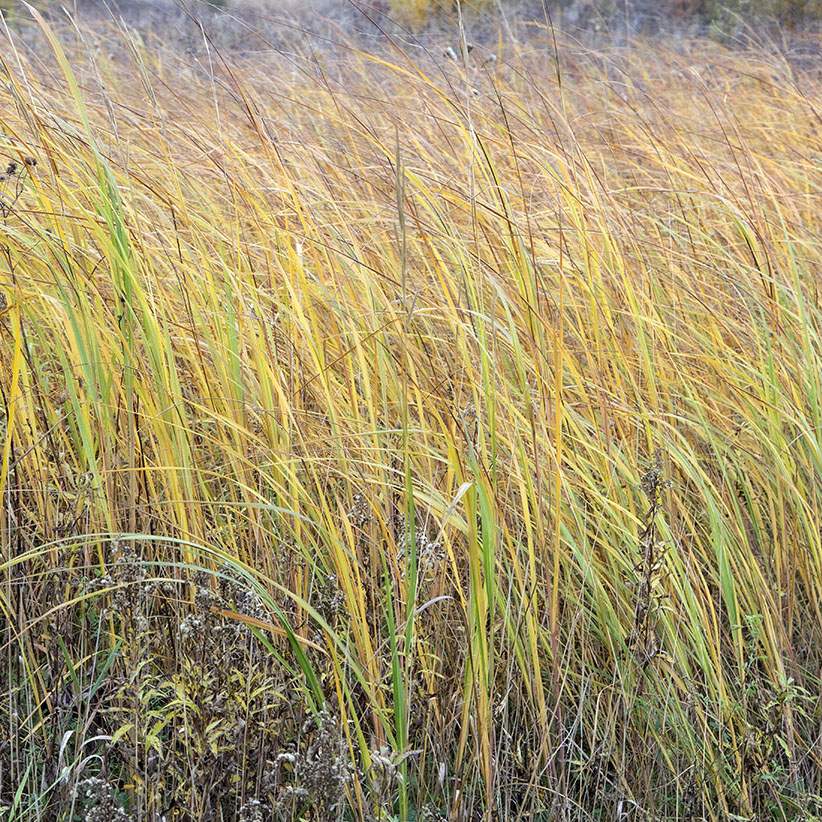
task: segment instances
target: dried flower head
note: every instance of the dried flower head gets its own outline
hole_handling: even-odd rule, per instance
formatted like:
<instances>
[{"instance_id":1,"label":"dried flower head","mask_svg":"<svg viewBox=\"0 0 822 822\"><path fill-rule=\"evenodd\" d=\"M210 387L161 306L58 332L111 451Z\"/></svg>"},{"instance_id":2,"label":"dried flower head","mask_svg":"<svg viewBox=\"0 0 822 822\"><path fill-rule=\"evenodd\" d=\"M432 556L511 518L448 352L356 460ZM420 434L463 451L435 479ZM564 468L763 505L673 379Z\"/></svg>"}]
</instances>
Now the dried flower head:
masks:
<instances>
[{"instance_id":1,"label":"dried flower head","mask_svg":"<svg viewBox=\"0 0 822 822\"><path fill-rule=\"evenodd\" d=\"M182 640L185 641L201 636L205 627L203 619L199 614L188 614L179 624L178 629Z\"/></svg>"},{"instance_id":2,"label":"dried flower head","mask_svg":"<svg viewBox=\"0 0 822 822\"><path fill-rule=\"evenodd\" d=\"M88 822L129 822L130 818L122 807L118 805L112 794L112 787L102 777L88 777L75 785L74 792L75 798L83 804L85 813L83 818Z\"/></svg>"},{"instance_id":3,"label":"dried flower head","mask_svg":"<svg viewBox=\"0 0 822 822\"><path fill-rule=\"evenodd\" d=\"M256 799L250 799L243 804L241 808L238 822L264 822L264 807L263 803Z\"/></svg>"},{"instance_id":4,"label":"dried flower head","mask_svg":"<svg viewBox=\"0 0 822 822\"><path fill-rule=\"evenodd\" d=\"M316 609L330 625L334 625L338 617L345 611L346 603L345 595L340 586L336 574L331 573L317 589L313 602Z\"/></svg>"},{"instance_id":5,"label":"dried flower head","mask_svg":"<svg viewBox=\"0 0 822 822\"><path fill-rule=\"evenodd\" d=\"M655 501L660 491L673 485L672 481L664 479L663 458L663 453L660 448L656 448L647 469L640 479L640 485L645 494L653 501Z\"/></svg>"},{"instance_id":6,"label":"dried flower head","mask_svg":"<svg viewBox=\"0 0 822 822\"><path fill-rule=\"evenodd\" d=\"M314 805L320 818L327 818L343 804L346 798L346 791L356 771L350 761L346 742L339 729L338 722L326 708L316 716L307 719L300 730L302 738L308 740L307 747L297 752L280 754L277 758L277 767L289 771L291 783L283 788L280 804L282 808L289 798L299 798Z\"/></svg>"},{"instance_id":7,"label":"dried flower head","mask_svg":"<svg viewBox=\"0 0 822 822\"><path fill-rule=\"evenodd\" d=\"M203 616L211 614L212 608L217 607L221 604L221 598L212 588L209 583L210 578L208 573L202 571L195 574L194 583L196 587L194 598L194 603L197 613Z\"/></svg>"},{"instance_id":8,"label":"dried flower head","mask_svg":"<svg viewBox=\"0 0 822 822\"><path fill-rule=\"evenodd\" d=\"M361 493L355 493L352 498L353 504L347 513L347 517L351 523L357 526L362 527L373 519L372 512L368 501Z\"/></svg>"},{"instance_id":9,"label":"dried flower head","mask_svg":"<svg viewBox=\"0 0 822 822\"><path fill-rule=\"evenodd\" d=\"M398 761L393 751L387 745L370 752L371 763L367 774L371 780L373 789L378 796L382 796L402 781L402 774L398 766Z\"/></svg>"},{"instance_id":10,"label":"dried flower head","mask_svg":"<svg viewBox=\"0 0 822 822\"><path fill-rule=\"evenodd\" d=\"M219 580L219 591L223 603L231 607L239 613L263 621L271 621L271 614L257 590L251 586L249 581L240 574L237 569L225 563L220 569Z\"/></svg>"}]
</instances>

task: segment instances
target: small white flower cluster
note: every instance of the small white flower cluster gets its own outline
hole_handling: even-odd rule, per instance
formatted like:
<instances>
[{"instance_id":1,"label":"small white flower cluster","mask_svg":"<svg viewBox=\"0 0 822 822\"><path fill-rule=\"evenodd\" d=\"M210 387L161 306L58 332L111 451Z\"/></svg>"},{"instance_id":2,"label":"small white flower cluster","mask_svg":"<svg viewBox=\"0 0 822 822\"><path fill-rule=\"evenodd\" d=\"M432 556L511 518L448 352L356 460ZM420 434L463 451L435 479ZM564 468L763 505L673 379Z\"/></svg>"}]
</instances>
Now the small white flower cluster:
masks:
<instances>
[{"instance_id":1,"label":"small white flower cluster","mask_svg":"<svg viewBox=\"0 0 822 822\"><path fill-rule=\"evenodd\" d=\"M417 529L414 536L416 551L418 572L421 576L435 567L445 559L446 555L441 541L432 539L422 530ZM402 560L406 557L408 537L407 528L405 528L399 544L398 560Z\"/></svg>"},{"instance_id":2,"label":"small white flower cluster","mask_svg":"<svg viewBox=\"0 0 822 822\"><path fill-rule=\"evenodd\" d=\"M181 621L178 628L181 638L185 641L202 634L205 627L203 619L199 614L189 614Z\"/></svg>"},{"instance_id":3,"label":"small white flower cluster","mask_svg":"<svg viewBox=\"0 0 822 822\"><path fill-rule=\"evenodd\" d=\"M347 517L352 524L359 527L362 527L372 520L373 516L367 501L360 493L355 493L353 497L353 504L347 513Z\"/></svg>"}]
</instances>

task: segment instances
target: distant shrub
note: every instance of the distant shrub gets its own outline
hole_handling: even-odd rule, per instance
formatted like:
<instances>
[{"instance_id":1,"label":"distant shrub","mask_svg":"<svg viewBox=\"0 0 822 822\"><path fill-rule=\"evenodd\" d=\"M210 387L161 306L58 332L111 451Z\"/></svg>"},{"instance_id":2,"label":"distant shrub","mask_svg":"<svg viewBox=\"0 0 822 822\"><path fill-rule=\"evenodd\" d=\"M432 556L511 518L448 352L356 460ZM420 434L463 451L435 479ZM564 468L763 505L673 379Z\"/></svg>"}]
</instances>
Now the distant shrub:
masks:
<instances>
[{"instance_id":1,"label":"distant shrub","mask_svg":"<svg viewBox=\"0 0 822 822\"><path fill-rule=\"evenodd\" d=\"M701 18L709 22L719 31L729 32L745 22L755 22L770 19L791 28L808 21L822 20L822 0L668 0L663 6L678 16ZM464 12L491 7L496 0L389 0L388 6L393 17L404 24L414 27L424 24L433 14L453 14L459 4ZM608 0L596 0L580 3L576 0L578 5L595 7L598 12L607 16L615 11L616 4ZM569 0L560 0L559 6L568 8ZM216 3L223 3L227 0L209 0ZM572 6L575 0L570 0Z\"/></svg>"},{"instance_id":2,"label":"distant shrub","mask_svg":"<svg viewBox=\"0 0 822 822\"><path fill-rule=\"evenodd\" d=\"M721 31L728 31L737 27L740 23L758 21L768 18L788 27L794 27L804 22L822 19L822 0L671 0L668 5L675 13L686 15L697 15L705 18Z\"/></svg>"},{"instance_id":3,"label":"distant shrub","mask_svg":"<svg viewBox=\"0 0 822 822\"><path fill-rule=\"evenodd\" d=\"M453 13L461 5L463 11L486 8L492 5L493 0L390 0L389 8L392 15L398 20L413 27L421 25L434 13Z\"/></svg>"},{"instance_id":4,"label":"distant shrub","mask_svg":"<svg viewBox=\"0 0 822 822\"><path fill-rule=\"evenodd\" d=\"M26 13L19 0L0 0L0 13L7 22L15 22L20 19L21 11L25 17ZM32 0L31 5L42 9L42 4L37 0Z\"/></svg>"}]
</instances>

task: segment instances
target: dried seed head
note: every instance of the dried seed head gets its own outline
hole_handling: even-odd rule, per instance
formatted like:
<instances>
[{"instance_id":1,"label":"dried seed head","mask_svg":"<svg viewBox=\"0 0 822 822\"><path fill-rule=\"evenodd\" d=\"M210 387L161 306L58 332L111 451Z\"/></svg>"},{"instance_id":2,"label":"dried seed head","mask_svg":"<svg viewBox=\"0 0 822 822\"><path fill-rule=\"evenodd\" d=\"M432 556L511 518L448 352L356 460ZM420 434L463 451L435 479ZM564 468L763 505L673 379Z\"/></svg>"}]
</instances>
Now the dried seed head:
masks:
<instances>
[{"instance_id":1,"label":"dried seed head","mask_svg":"<svg viewBox=\"0 0 822 822\"><path fill-rule=\"evenodd\" d=\"M33 156L29 155L24 158L24 162L26 166L32 168L37 166L37 159Z\"/></svg>"},{"instance_id":2,"label":"dried seed head","mask_svg":"<svg viewBox=\"0 0 822 822\"><path fill-rule=\"evenodd\" d=\"M240 818L239 822L263 822L264 818L264 806L258 799L250 799L244 803L240 810Z\"/></svg>"},{"instance_id":3,"label":"dried seed head","mask_svg":"<svg viewBox=\"0 0 822 822\"><path fill-rule=\"evenodd\" d=\"M107 781L99 777L89 777L79 782L74 789L75 798L84 803L85 814L84 819L88 822L129 822L130 818L123 808L119 806L113 796L114 788Z\"/></svg>"},{"instance_id":4,"label":"dried seed head","mask_svg":"<svg viewBox=\"0 0 822 822\"><path fill-rule=\"evenodd\" d=\"M373 789L378 795L382 795L402 780L402 774L397 765L397 759L395 754L388 746L383 746L370 752L371 763L368 774L371 779Z\"/></svg>"},{"instance_id":5,"label":"dried seed head","mask_svg":"<svg viewBox=\"0 0 822 822\"><path fill-rule=\"evenodd\" d=\"M16 161L12 160L8 164L6 171L6 174L10 176L14 174L18 170L18 165Z\"/></svg>"},{"instance_id":6,"label":"dried seed head","mask_svg":"<svg viewBox=\"0 0 822 822\"><path fill-rule=\"evenodd\" d=\"M181 637L184 641L196 637L201 636L205 627L204 622L201 616L194 614L188 614L179 624L178 629Z\"/></svg>"},{"instance_id":7,"label":"dried seed head","mask_svg":"<svg viewBox=\"0 0 822 822\"><path fill-rule=\"evenodd\" d=\"M204 572L198 572L195 576L194 580L196 587L194 598L195 609L201 616L209 616L213 607L219 607L222 603L220 596L210 587L208 574Z\"/></svg>"},{"instance_id":8,"label":"dried seed head","mask_svg":"<svg viewBox=\"0 0 822 822\"><path fill-rule=\"evenodd\" d=\"M654 452L648 468L641 478L640 483L641 488L650 498L654 499L659 489L663 487L665 481L663 471L663 455L661 449L657 448Z\"/></svg>"},{"instance_id":9,"label":"dried seed head","mask_svg":"<svg viewBox=\"0 0 822 822\"><path fill-rule=\"evenodd\" d=\"M347 788L357 771L349 761L347 745L340 729L338 720L325 708L318 714L306 720L301 729L301 738L304 743L297 752L280 754L277 758L277 766L283 776L290 779L291 783L282 787L281 801L289 797L296 797L312 800L320 813L320 818L326 818L345 802Z\"/></svg>"}]
</instances>

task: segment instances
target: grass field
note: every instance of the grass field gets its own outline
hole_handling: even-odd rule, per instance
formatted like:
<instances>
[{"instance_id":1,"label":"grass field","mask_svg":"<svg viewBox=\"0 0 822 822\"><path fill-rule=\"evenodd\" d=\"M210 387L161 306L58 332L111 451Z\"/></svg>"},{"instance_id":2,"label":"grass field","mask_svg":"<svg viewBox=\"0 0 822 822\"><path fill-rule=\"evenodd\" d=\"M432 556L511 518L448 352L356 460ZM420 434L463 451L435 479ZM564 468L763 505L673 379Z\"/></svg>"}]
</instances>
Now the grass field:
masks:
<instances>
[{"instance_id":1,"label":"grass field","mask_svg":"<svg viewBox=\"0 0 822 822\"><path fill-rule=\"evenodd\" d=\"M0 46L0 385L2 389L0 565L0 820L454 820L812 820L822 818L822 312L822 81L769 48L728 51L707 41L587 47L544 27L474 48L358 44L302 41L287 53L221 51L205 31L191 52L112 27L37 23Z\"/></svg>"}]
</instances>

